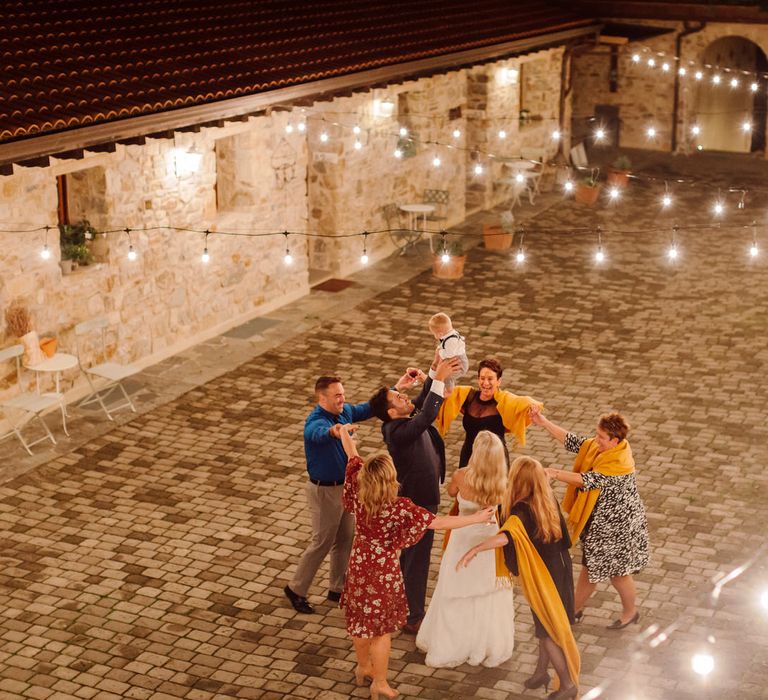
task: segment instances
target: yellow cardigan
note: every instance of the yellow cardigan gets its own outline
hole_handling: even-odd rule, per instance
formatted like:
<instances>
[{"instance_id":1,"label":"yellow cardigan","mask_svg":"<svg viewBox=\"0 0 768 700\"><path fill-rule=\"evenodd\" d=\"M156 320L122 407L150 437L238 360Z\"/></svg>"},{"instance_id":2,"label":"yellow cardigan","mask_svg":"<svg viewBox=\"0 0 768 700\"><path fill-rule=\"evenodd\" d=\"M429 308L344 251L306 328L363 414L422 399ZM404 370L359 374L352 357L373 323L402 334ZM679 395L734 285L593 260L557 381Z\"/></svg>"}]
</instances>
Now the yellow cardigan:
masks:
<instances>
[{"instance_id":1,"label":"yellow cardigan","mask_svg":"<svg viewBox=\"0 0 768 700\"><path fill-rule=\"evenodd\" d=\"M525 431L531 422L527 411L531 405L537 405L543 408L543 404L528 396L519 396L504 390L498 390L494 395L498 410L507 433L512 433L521 446L525 446ZM461 408L473 387L467 386L456 386L450 395L444 401L441 407L436 420L436 426L441 436L446 436L452 422L460 413Z\"/></svg>"},{"instance_id":2,"label":"yellow cardigan","mask_svg":"<svg viewBox=\"0 0 768 700\"><path fill-rule=\"evenodd\" d=\"M593 437L584 441L581 446L573 466L573 472L578 473L593 471L609 476L621 476L634 472L634 461L629 443L624 439L616 446L601 453L597 451L597 443ZM600 493L600 489L595 489L584 491L573 485L568 485L562 504L562 509L569 513L567 521L573 544L577 542L594 508Z\"/></svg>"},{"instance_id":3,"label":"yellow cardigan","mask_svg":"<svg viewBox=\"0 0 768 700\"><path fill-rule=\"evenodd\" d=\"M531 608L541 622L550 638L563 650L571 679L578 685L580 670L580 656L567 614L557 589L548 570L529 537L520 519L514 515L509 517L500 530L509 532L514 542L519 570L519 582ZM496 554L497 575L513 576L504 563L503 550L498 548Z\"/></svg>"}]
</instances>

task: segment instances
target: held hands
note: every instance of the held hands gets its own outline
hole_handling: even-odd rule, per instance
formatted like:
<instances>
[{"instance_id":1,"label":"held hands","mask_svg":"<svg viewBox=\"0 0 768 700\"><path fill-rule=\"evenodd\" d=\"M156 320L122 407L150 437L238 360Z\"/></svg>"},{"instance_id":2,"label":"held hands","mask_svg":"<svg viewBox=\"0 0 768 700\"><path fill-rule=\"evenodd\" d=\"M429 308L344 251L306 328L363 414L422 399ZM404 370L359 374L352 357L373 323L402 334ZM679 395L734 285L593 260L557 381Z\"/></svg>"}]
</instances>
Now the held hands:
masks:
<instances>
[{"instance_id":1,"label":"held hands","mask_svg":"<svg viewBox=\"0 0 768 700\"><path fill-rule=\"evenodd\" d=\"M528 411L531 422L537 425L543 425L545 419L544 418L541 412L541 406L537 404L533 404L529 407Z\"/></svg>"},{"instance_id":2,"label":"held hands","mask_svg":"<svg viewBox=\"0 0 768 700\"><path fill-rule=\"evenodd\" d=\"M357 430L358 426L354 424L347 424L335 423L329 430L329 434L333 437L338 439L342 439L342 432L348 431L353 437L355 431Z\"/></svg>"},{"instance_id":3,"label":"held hands","mask_svg":"<svg viewBox=\"0 0 768 700\"><path fill-rule=\"evenodd\" d=\"M359 456L354 439L354 434L357 429L357 426L353 424L338 424L334 426L339 428L338 432L339 432L343 448L348 459Z\"/></svg>"},{"instance_id":4,"label":"held hands","mask_svg":"<svg viewBox=\"0 0 768 700\"><path fill-rule=\"evenodd\" d=\"M473 520L473 524L477 524L496 523L496 507L491 506L480 510L470 516Z\"/></svg>"},{"instance_id":5,"label":"held hands","mask_svg":"<svg viewBox=\"0 0 768 700\"><path fill-rule=\"evenodd\" d=\"M550 482L551 483L555 482L557 479L556 477L557 469L549 468L544 468L544 471L546 475Z\"/></svg>"},{"instance_id":6,"label":"held hands","mask_svg":"<svg viewBox=\"0 0 768 700\"><path fill-rule=\"evenodd\" d=\"M419 382L424 382L428 377L419 368L413 367L407 367L405 372L401 378L397 381L396 388L399 392L412 387Z\"/></svg>"},{"instance_id":7,"label":"held hands","mask_svg":"<svg viewBox=\"0 0 768 700\"><path fill-rule=\"evenodd\" d=\"M467 567L477 554L478 553L474 547L464 554L461 558L457 563L455 569L458 572L463 568Z\"/></svg>"}]
</instances>

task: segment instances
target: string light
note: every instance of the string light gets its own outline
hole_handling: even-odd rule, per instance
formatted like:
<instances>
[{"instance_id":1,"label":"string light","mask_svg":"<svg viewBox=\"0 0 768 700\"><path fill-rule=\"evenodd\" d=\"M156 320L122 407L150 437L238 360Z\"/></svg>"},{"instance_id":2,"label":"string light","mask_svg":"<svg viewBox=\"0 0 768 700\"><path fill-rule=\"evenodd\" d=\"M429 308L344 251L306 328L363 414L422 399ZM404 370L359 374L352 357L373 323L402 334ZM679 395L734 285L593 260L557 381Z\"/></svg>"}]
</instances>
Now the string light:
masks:
<instances>
[{"instance_id":1,"label":"string light","mask_svg":"<svg viewBox=\"0 0 768 700\"><path fill-rule=\"evenodd\" d=\"M692 135L697 136L701 133L701 129L699 125L694 125L691 127L691 131Z\"/></svg>"},{"instance_id":2,"label":"string light","mask_svg":"<svg viewBox=\"0 0 768 700\"><path fill-rule=\"evenodd\" d=\"M520 234L520 239L517 253L516 254L516 264L522 264L526 258L523 245L524 239L524 230L521 229Z\"/></svg>"},{"instance_id":3,"label":"string light","mask_svg":"<svg viewBox=\"0 0 768 700\"><path fill-rule=\"evenodd\" d=\"M363 265L367 265L369 261L369 257L367 253L367 237L368 233L363 231L363 249L362 254L360 260Z\"/></svg>"},{"instance_id":4,"label":"string light","mask_svg":"<svg viewBox=\"0 0 768 700\"><path fill-rule=\"evenodd\" d=\"M461 130L457 128L453 130L452 135L454 139L459 139L461 136Z\"/></svg>"},{"instance_id":5,"label":"string light","mask_svg":"<svg viewBox=\"0 0 768 700\"><path fill-rule=\"evenodd\" d=\"M734 88L738 87L739 83L738 79L734 77L730 81L730 87L733 88Z\"/></svg>"},{"instance_id":6,"label":"string light","mask_svg":"<svg viewBox=\"0 0 768 700\"><path fill-rule=\"evenodd\" d=\"M597 228L598 246L597 250L595 254L595 259L596 263L600 264L604 262L606 256L605 255L602 244L602 235L601 228L599 225Z\"/></svg>"},{"instance_id":7,"label":"string light","mask_svg":"<svg viewBox=\"0 0 768 700\"><path fill-rule=\"evenodd\" d=\"M525 181L525 177L521 172L517 172L519 173L516 173L515 178L514 177L516 183L521 184Z\"/></svg>"},{"instance_id":8,"label":"string light","mask_svg":"<svg viewBox=\"0 0 768 700\"><path fill-rule=\"evenodd\" d=\"M393 153L394 157L398 159L402 159L403 154L402 150L400 148L396 148Z\"/></svg>"},{"instance_id":9,"label":"string light","mask_svg":"<svg viewBox=\"0 0 768 700\"><path fill-rule=\"evenodd\" d=\"M670 68L670 67L669 63L665 62L664 62L661 67L661 70L664 72L669 72Z\"/></svg>"},{"instance_id":10,"label":"string light","mask_svg":"<svg viewBox=\"0 0 768 700\"><path fill-rule=\"evenodd\" d=\"M752 242L749 251L750 256L753 258L757 257L759 250L757 243L756 223L754 220L752 223ZM763 604L768 610L768 591L763 594Z\"/></svg>"},{"instance_id":11,"label":"string light","mask_svg":"<svg viewBox=\"0 0 768 700\"><path fill-rule=\"evenodd\" d=\"M632 56L632 62L634 63L638 63L641 61L641 57L638 53L634 53Z\"/></svg>"},{"instance_id":12,"label":"string light","mask_svg":"<svg viewBox=\"0 0 768 700\"><path fill-rule=\"evenodd\" d=\"M432 161L432 166L438 169L441 165L441 159L437 156L435 156Z\"/></svg>"},{"instance_id":13,"label":"string light","mask_svg":"<svg viewBox=\"0 0 768 700\"><path fill-rule=\"evenodd\" d=\"M698 81L702 80L703 76L703 72L701 71L696 71L694 75L695 79Z\"/></svg>"},{"instance_id":14,"label":"string light","mask_svg":"<svg viewBox=\"0 0 768 700\"><path fill-rule=\"evenodd\" d=\"M400 126L399 131L399 135L402 137L407 137L408 135L408 129L405 127Z\"/></svg>"},{"instance_id":15,"label":"string light","mask_svg":"<svg viewBox=\"0 0 768 700\"><path fill-rule=\"evenodd\" d=\"M362 144L360 140L358 139L356 139L354 143L354 149L357 150L361 150L362 148Z\"/></svg>"},{"instance_id":16,"label":"string light","mask_svg":"<svg viewBox=\"0 0 768 700\"><path fill-rule=\"evenodd\" d=\"M610 188L608 193L611 201L614 201L618 199L620 195L620 191L619 188L614 186Z\"/></svg>"},{"instance_id":17,"label":"string light","mask_svg":"<svg viewBox=\"0 0 768 700\"><path fill-rule=\"evenodd\" d=\"M673 262L678 258L678 250L676 240L676 235L679 228L675 225L672 229L671 240L671 244L667 254L670 261Z\"/></svg>"},{"instance_id":18,"label":"string light","mask_svg":"<svg viewBox=\"0 0 768 700\"><path fill-rule=\"evenodd\" d=\"M719 85L721 81L721 77L719 74L715 74L712 78L712 83L715 85Z\"/></svg>"},{"instance_id":19,"label":"string light","mask_svg":"<svg viewBox=\"0 0 768 700\"><path fill-rule=\"evenodd\" d=\"M594 139L597 143L604 140L606 136L606 132L605 132L604 128L598 127L594 133Z\"/></svg>"},{"instance_id":20,"label":"string light","mask_svg":"<svg viewBox=\"0 0 768 700\"><path fill-rule=\"evenodd\" d=\"M128 252L127 253L127 257L129 261L135 261L137 258L137 254L135 250L134 249L132 244L129 244Z\"/></svg>"},{"instance_id":21,"label":"string light","mask_svg":"<svg viewBox=\"0 0 768 700\"><path fill-rule=\"evenodd\" d=\"M565 192L568 193L572 193L574 189L574 185L572 181L568 180L567 179L563 186Z\"/></svg>"},{"instance_id":22,"label":"string light","mask_svg":"<svg viewBox=\"0 0 768 700\"><path fill-rule=\"evenodd\" d=\"M306 129L306 124L303 120L302 122L299 122L297 126L298 131L303 133Z\"/></svg>"},{"instance_id":23,"label":"string light","mask_svg":"<svg viewBox=\"0 0 768 700\"><path fill-rule=\"evenodd\" d=\"M749 133L752 129L752 125L750 122L746 121L744 122L743 122L741 126L742 132L747 133Z\"/></svg>"},{"instance_id":24,"label":"string light","mask_svg":"<svg viewBox=\"0 0 768 700\"><path fill-rule=\"evenodd\" d=\"M353 128L353 132L355 135L359 135L361 133L361 129L359 125L355 125Z\"/></svg>"},{"instance_id":25,"label":"string light","mask_svg":"<svg viewBox=\"0 0 768 700\"><path fill-rule=\"evenodd\" d=\"M646 133L648 138L650 139L654 139L656 137L657 133L656 128L652 126L647 129Z\"/></svg>"},{"instance_id":26,"label":"string light","mask_svg":"<svg viewBox=\"0 0 768 700\"><path fill-rule=\"evenodd\" d=\"M720 201L719 200L714 203L713 207L713 211L716 216L721 216L724 212L724 204Z\"/></svg>"},{"instance_id":27,"label":"string light","mask_svg":"<svg viewBox=\"0 0 768 700\"><path fill-rule=\"evenodd\" d=\"M477 163L474 167L474 174L477 175L482 175L483 173L483 167L481 164Z\"/></svg>"},{"instance_id":28,"label":"string light","mask_svg":"<svg viewBox=\"0 0 768 700\"><path fill-rule=\"evenodd\" d=\"M750 90L754 93L757 92L759 87L757 82L752 82L750 86Z\"/></svg>"},{"instance_id":29,"label":"string light","mask_svg":"<svg viewBox=\"0 0 768 700\"><path fill-rule=\"evenodd\" d=\"M498 133L498 137L503 140L504 139L506 138L507 134L507 133L504 129L500 129Z\"/></svg>"},{"instance_id":30,"label":"string light","mask_svg":"<svg viewBox=\"0 0 768 700\"><path fill-rule=\"evenodd\" d=\"M285 133L289 134L293 133L294 129L294 128L291 122L290 121L286 124L285 129Z\"/></svg>"},{"instance_id":31,"label":"string light","mask_svg":"<svg viewBox=\"0 0 768 700\"><path fill-rule=\"evenodd\" d=\"M656 62L654 58L649 58L647 61L647 65L650 67L654 67L656 64Z\"/></svg>"},{"instance_id":32,"label":"string light","mask_svg":"<svg viewBox=\"0 0 768 700\"><path fill-rule=\"evenodd\" d=\"M561 134L560 130L557 129L552 132L551 136L552 140L557 141L561 140Z\"/></svg>"},{"instance_id":33,"label":"string light","mask_svg":"<svg viewBox=\"0 0 768 700\"><path fill-rule=\"evenodd\" d=\"M40 252L40 257L44 260L49 260L51 256L51 252L50 251L47 243L46 242Z\"/></svg>"},{"instance_id":34,"label":"string light","mask_svg":"<svg viewBox=\"0 0 768 700\"><path fill-rule=\"evenodd\" d=\"M201 262L204 264L208 264L210 261L210 255L208 250L207 243L208 237L210 232L207 229L205 232L204 246L204 250L201 256Z\"/></svg>"},{"instance_id":35,"label":"string light","mask_svg":"<svg viewBox=\"0 0 768 700\"><path fill-rule=\"evenodd\" d=\"M686 74L687 73L686 68L681 66L678 71L678 74L682 77L684 77Z\"/></svg>"},{"instance_id":36,"label":"string light","mask_svg":"<svg viewBox=\"0 0 768 700\"><path fill-rule=\"evenodd\" d=\"M445 230L440 232L441 237L440 246L440 250L442 250L441 259L441 263L446 263L450 262L450 255L448 252L446 241L446 234Z\"/></svg>"},{"instance_id":37,"label":"string light","mask_svg":"<svg viewBox=\"0 0 768 700\"><path fill-rule=\"evenodd\" d=\"M664 194L661 199L661 204L663 209L669 208L672 203L672 198L669 192L669 187L668 182L665 182L665 190Z\"/></svg>"},{"instance_id":38,"label":"string light","mask_svg":"<svg viewBox=\"0 0 768 700\"><path fill-rule=\"evenodd\" d=\"M285 238L285 252L283 260L286 266L290 266L293 262L293 258L290 252L288 240L289 233L286 230L283 234Z\"/></svg>"},{"instance_id":39,"label":"string light","mask_svg":"<svg viewBox=\"0 0 768 700\"><path fill-rule=\"evenodd\" d=\"M711 654L705 652L694 654L691 660L691 665L694 672L702 676L706 676L714 670L714 659Z\"/></svg>"},{"instance_id":40,"label":"string light","mask_svg":"<svg viewBox=\"0 0 768 700\"><path fill-rule=\"evenodd\" d=\"M321 142L327 142L329 137L326 131L322 131L324 132L321 132L320 137L319 136Z\"/></svg>"}]
</instances>

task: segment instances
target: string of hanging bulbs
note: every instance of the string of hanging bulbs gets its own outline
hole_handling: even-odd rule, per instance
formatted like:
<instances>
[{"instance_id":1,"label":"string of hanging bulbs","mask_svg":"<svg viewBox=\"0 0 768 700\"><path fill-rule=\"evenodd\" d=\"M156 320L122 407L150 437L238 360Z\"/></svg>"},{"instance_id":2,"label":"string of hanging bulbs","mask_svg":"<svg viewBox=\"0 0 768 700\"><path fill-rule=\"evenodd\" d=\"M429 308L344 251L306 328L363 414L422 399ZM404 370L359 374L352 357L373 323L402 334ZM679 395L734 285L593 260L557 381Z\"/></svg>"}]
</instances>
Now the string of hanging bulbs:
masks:
<instances>
[{"instance_id":1,"label":"string of hanging bulbs","mask_svg":"<svg viewBox=\"0 0 768 700\"><path fill-rule=\"evenodd\" d=\"M216 231L177 227L158 226L149 228L133 229L128 227L100 232L104 234L124 233L128 243L126 258L130 263L139 260L139 253L133 245L132 233L145 235L154 231L166 231L203 235L200 263L207 266L213 258L209 245L212 236L254 238L283 237L285 246L282 263L287 267L293 266L294 257L291 251L291 239L312 238L361 238L360 263L364 266L369 263L368 238L373 235L425 234L430 236L430 246L443 263L449 263L452 257L447 239L469 239L487 235L507 235L506 231L496 234L483 233L475 234L445 230L433 232L402 228L391 228L349 233L321 233L290 231ZM689 225L683 228L676 224L671 227L661 226L635 230L620 229L606 230L601 227L574 227L565 229L530 226L519 226L513 234L514 259L519 266L528 259L528 249L525 243L525 234L587 234L596 236L594 263L600 265L606 262L608 255L604 237L608 235L670 233L670 242L665 255L672 264L683 254L678 243L682 231L694 232L712 230L712 224ZM748 251L749 258L757 258L760 252L757 221L747 225L724 227L716 223L717 230L750 231ZM48 261L53 257L47 240L49 233L56 227L44 226L27 229L1 229L0 233L42 233L42 243L39 254L41 260ZM439 242L434 245L435 237Z\"/></svg>"}]
</instances>

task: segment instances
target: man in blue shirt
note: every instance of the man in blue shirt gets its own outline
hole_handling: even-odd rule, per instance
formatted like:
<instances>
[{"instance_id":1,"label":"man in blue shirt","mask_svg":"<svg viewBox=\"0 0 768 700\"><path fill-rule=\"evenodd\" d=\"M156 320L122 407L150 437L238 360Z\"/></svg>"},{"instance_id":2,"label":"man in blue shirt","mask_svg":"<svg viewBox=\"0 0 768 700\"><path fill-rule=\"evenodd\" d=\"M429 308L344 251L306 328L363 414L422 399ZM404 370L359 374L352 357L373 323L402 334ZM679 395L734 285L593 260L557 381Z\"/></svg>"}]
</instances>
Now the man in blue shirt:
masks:
<instances>
[{"instance_id":1,"label":"man in blue shirt","mask_svg":"<svg viewBox=\"0 0 768 700\"><path fill-rule=\"evenodd\" d=\"M312 539L300 560L293 578L283 591L297 612L309 614L315 611L306 597L315 576L326 556L330 553L328 601L338 602L342 591L354 533L354 517L343 510L342 495L347 459L340 440L340 426L368 419L371 415L369 402L353 405L345 402L344 388L338 376L322 376L316 381L315 392L318 403L306 419L304 430L304 442L309 478L305 491L312 524Z\"/></svg>"}]
</instances>

